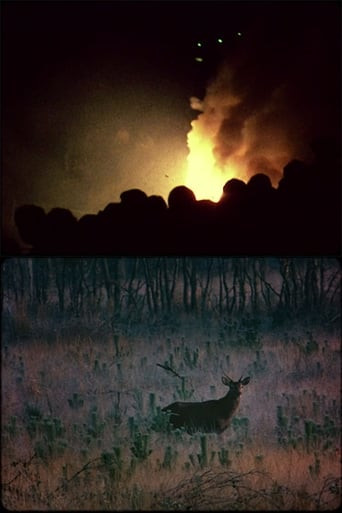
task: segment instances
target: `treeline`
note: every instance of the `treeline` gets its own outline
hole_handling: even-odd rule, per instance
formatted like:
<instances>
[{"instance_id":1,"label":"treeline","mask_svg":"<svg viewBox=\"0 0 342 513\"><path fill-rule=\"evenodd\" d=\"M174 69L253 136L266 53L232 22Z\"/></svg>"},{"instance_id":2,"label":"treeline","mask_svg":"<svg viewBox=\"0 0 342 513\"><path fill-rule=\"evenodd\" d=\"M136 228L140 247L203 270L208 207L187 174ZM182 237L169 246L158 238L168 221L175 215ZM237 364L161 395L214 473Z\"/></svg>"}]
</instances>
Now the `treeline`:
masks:
<instances>
[{"instance_id":1,"label":"treeline","mask_svg":"<svg viewBox=\"0 0 342 513\"><path fill-rule=\"evenodd\" d=\"M281 313L287 319L308 314L316 318L337 319L340 311L340 267L337 260L328 258L257 258L197 257L67 258L13 258L4 262L2 272L4 305L12 313L19 305L30 306L48 305L62 317L74 316L97 316L100 311L108 312L112 319L139 321L144 320L148 323L157 318L171 319L184 315L203 317L207 315L228 316L250 313L255 315Z\"/></svg>"}]
</instances>

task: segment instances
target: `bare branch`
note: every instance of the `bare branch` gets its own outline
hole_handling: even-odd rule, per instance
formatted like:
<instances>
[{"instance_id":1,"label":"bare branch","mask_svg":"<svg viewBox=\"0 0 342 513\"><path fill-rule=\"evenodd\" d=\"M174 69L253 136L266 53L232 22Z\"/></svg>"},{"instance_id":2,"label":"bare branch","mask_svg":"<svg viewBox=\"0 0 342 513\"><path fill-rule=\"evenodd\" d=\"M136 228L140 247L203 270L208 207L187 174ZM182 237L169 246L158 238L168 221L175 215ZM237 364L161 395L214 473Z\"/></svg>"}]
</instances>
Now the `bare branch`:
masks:
<instances>
[{"instance_id":1,"label":"bare branch","mask_svg":"<svg viewBox=\"0 0 342 513\"><path fill-rule=\"evenodd\" d=\"M168 365L164 365L157 363L156 365L166 370L166 371L170 371L172 373L177 377L181 379L183 379L185 378L181 376L174 370L169 366Z\"/></svg>"},{"instance_id":2,"label":"bare branch","mask_svg":"<svg viewBox=\"0 0 342 513\"><path fill-rule=\"evenodd\" d=\"M101 457L97 457L87 462L82 468L72 475L69 479L65 479L62 485L59 486L55 489L54 494L65 486L65 483L69 483L70 482L74 479L81 473L88 469L92 463L93 463L96 461L101 460Z\"/></svg>"},{"instance_id":3,"label":"bare branch","mask_svg":"<svg viewBox=\"0 0 342 513\"><path fill-rule=\"evenodd\" d=\"M24 461L12 462L11 466L15 467L16 466L20 464L24 470L25 467L25 469L30 465L32 461L36 456L36 452L34 452L32 456L28 459L30 460ZM22 476L22 469L20 469L18 473L9 481L4 483L3 484L4 487L10 486L21 474Z\"/></svg>"}]
</instances>

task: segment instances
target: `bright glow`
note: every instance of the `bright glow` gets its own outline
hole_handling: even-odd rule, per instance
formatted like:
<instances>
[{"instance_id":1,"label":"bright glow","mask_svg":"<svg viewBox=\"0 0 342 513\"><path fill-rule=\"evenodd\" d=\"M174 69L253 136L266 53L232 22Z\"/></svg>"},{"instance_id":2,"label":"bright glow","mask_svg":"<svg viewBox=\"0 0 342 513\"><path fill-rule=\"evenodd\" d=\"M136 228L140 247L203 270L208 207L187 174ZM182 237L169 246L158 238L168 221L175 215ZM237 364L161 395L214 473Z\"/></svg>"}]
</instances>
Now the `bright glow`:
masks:
<instances>
[{"instance_id":1,"label":"bright glow","mask_svg":"<svg viewBox=\"0 0 342 513\"><path fill-rule=\"evenodd\" d=\"M241 32L237 32L237 34L240 38L242 35L242 33Z\"/></svg>"},{"instance_id":2,"label":"bright glow","mask_svg":"<svg viewBox=\"0 0 342 513\"><path fill-rule=\"evenodd\" d=\"M204 199L209 199L216 202L219 200L222 194L224 184L230 179L238 175L237 168L232 164L226 164L223 170L216 164L213 152L213 142L211 138L200 133L200 129L198 124L195 120L192 124L192 129L188 134L188 142L189 154L187 158L188 165L185 185L191 189L195 194L197 200Z\"/></svg>"},{"instance_id":3,"label":"bright glow","mask_svg":"<svg viewBox=\"0 0 342 513\"><path fill-rule=\"evenodd\" d=\"M218 37L217 42L221 44L223 43L223 40L220 38L219 39Z\"/></svg>"},{"instance_id":4,"label":"bright glow","mask_svg":"<svg viewBox=\"0 0 342 513\"><path fill-rule=\"evenodd\" d=\"M197 62L203 62L203 58L201 57L196 57L195 60Z\"/></svg>"},{"instance_id":5,"label":"bright glow","mask_svg":"<svg viewBox=\"0 0 342 513\"><path fill-rule=\"evenodd\" d=\"M202 47L202 43L201 42L197 42L197 47Z\"/></svg>"}]
</instances>

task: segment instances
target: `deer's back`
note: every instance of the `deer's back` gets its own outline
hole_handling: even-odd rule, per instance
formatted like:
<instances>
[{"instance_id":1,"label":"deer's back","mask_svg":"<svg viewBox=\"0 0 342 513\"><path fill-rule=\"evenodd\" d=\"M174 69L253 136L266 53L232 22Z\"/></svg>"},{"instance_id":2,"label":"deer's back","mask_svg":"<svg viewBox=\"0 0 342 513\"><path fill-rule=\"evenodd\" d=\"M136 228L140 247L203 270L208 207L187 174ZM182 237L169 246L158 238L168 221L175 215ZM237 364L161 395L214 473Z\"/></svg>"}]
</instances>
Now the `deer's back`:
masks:
<instances>
[{"instance_id":1,"label":"deer's back","mask_svg":"<svg viewBox=\"0 0 342 513\"><path fill-rule=\"evenodd\" d=\"M211 400L199 403L191 402L174 402L162 410L171 412L170 421L174 427L185 427L189 433L199 430L203 432L212 432L221 433L228 426L229 422L228 420L224 419L224 412L221 410L219 400Z\"/></svg>"},{"instance_id":2,"label":"deer's back","mask_svg":"<svg viewBox=\"0 0 342 513\"><path fill-rule=\"evenodd\" d=\"M218 400L209 400L202 402L185 402L177 401L163 408L162 411L181 412L189 411L193 412L196 411L204 411L208 409L216 408L220 405Z\"/></svg>"},{"instance_id":3,"label":"deer's back","mask_svg":"<svg viewBox=\"0 0 342 513\"><path fill-rule=\"evenodd\" d=\"M226 429L229 425L233 414L237 407L239 402L238 398L228 400L227 398L218 400L210 400L202 402L175 402L164 408L163 411L171 412L170 421L175 427L185 427L190 433L198 430L205 432L213 432L220 433Z\"/></svg>"},{"instance_id":4,"label":"deer's back","mask_svg":"<svg viewBox=\"0 0 342 513\"><path fill-rule=\"evenodd\" d=\"M229 399L226 397L218 400L211 400L200 402L184 402L178 401L171 404L161 410L164 411L170 411L173 413L182 413L187 412L192 413L197 412L199 415L201 412L206 413L210 413L213 415L218 415L224 417L230 417L234 412L238 406L239 402L239 397Z\"/></svg>"}]
</instances>

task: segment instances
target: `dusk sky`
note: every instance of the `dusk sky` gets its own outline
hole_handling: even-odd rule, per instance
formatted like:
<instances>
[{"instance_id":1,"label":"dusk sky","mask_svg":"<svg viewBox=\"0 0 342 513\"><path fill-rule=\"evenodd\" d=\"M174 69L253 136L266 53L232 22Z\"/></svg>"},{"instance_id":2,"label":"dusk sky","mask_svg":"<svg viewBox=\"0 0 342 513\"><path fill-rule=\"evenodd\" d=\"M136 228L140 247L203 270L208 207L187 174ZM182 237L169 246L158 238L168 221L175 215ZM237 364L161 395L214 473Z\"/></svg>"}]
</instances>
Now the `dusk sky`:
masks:
<instances>
[{"instance_id":1,"label":"dusk sky","mask_svg":"<svg viewBox=\"0 0 342 513\"><path fill-rule=\"evenodd\" d=\"M28 203L40 205L47 211L56 206L68 208L78 217L86 213L96 213L111 201L119 201L121 192L135 187L166 198L173 187L184 184L192 188L198 199L205 196L217 201L225 181L235 176L244 179L261 170L269 174L275 187L285 164L294 157L310 160L310 143L315 137L340 136L340 5L336 2L140 2L2 2L2 161L4 228L9 231L15 207ZM192 163L187 161L189 145L192 153Z\"/></svg>"}]
</instances>

